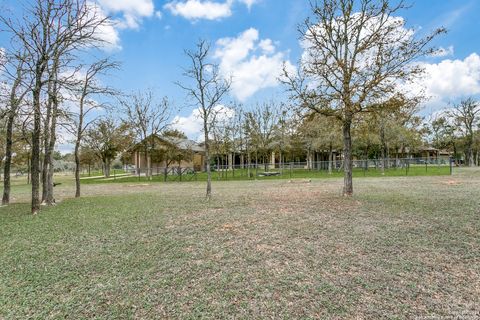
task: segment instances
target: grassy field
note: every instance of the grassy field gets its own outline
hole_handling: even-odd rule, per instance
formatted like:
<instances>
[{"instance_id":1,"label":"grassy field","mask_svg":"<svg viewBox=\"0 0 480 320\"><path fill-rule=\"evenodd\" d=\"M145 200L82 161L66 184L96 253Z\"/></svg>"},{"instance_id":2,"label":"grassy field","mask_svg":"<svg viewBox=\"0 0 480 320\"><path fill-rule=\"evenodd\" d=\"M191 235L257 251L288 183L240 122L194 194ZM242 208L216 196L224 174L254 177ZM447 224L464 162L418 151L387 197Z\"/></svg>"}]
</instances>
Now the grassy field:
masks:
<instances>
[{"instance_id":1,"label":"grassy field","mask_svg":"<svg viewBox=\"0 0 480 320\"><path fill-rule=\"evenodd\" d=\"M214 182L214 200L210 203L204 202L204 182L165 184L139 182L84 185L84 199L72 199L73 185L69 179L58 177L64 183L56 188L57 206L45 209L36 217L28 215L28 186L14 185L15 205L0 208L0 319L95 318L102 319L187 318L362 318L477 319L480 315L480 171L464 169L451 176L393 177L354 179L356 195L352 198L340 197L342 179L284 180Z\"/></svg>"},{"instance_id":2,"label":"grassy field","mask_svg":"<svg viewBox=\"0 0 480 320\"><path fill-rule=\"evenodd\" d=\"M268 172L277 172L279 176L262 176L265 170L260 168L257 170L253 169L249 172L245 169L238 169L234 171L220 171L212 173L212 179L219 181L269 180L286 179L308 179L331 178L338 178L343 177L343 170L333 170L331 174L326 170L288 169L272 169ZM448 165L436 166L438 165L411 165L408 169L402 168L393 168L385 170L384 175L380 169L370 168L368 171L361 168L354 168L353 173L354 177L360 178L365 177L374 177L417 176L450 175L450 169ZM152 180L147 180L144 174L138 176L125 174L125 172L120 170L112 170L111 178L105 178L99 173L90 177L84 177L81 182L85 184L110 183L129 183L143 181L164 182L165 178L161 170L157 172L154 168ZM194 174L173 175L169 174L166 180L170 182L204 181L208 180L205 172L199 172Z\"/></svg>"}]
</instances>

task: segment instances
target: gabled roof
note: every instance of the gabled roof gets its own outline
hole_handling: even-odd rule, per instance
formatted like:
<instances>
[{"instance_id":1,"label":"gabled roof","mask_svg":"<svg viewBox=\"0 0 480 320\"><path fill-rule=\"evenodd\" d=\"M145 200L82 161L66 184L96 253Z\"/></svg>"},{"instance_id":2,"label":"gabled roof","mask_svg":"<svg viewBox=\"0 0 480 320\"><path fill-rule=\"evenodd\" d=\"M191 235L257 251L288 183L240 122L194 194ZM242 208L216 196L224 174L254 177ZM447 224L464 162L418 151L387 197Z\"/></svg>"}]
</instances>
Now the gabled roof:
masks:
<instances>
[{"instance_id":1,"label":"gabled roof","mask_svg":"<svg viewBox=\"0 0 480 320\"><path fill-rule=\"evenodd\" d=\"M154 135L154 138L162 143L173 145L177 147L182 150L190 150L196 152L205 152L205 149L201 145L194 141L189 139L186 139L178 137L164 136ZM132 150L134 150L141 146L145 140L153 138L150 136L148 137L142 141L136 144L132 147Z\"/></svg>"},{"instance_id":2,"label":"gabled roof","mask_svg":"<svg viewBox=\"0 0 480 320\"><path fill-rule=\"evenodd\" d=\"M177 146L179 149L184 150L191 150L197 152L204 152L205 150L201 145L194 141L193 140L176 137L172 137L166 136L168 137L159 137L160 140L163 140Z\"/></svg>"}]
</instances>

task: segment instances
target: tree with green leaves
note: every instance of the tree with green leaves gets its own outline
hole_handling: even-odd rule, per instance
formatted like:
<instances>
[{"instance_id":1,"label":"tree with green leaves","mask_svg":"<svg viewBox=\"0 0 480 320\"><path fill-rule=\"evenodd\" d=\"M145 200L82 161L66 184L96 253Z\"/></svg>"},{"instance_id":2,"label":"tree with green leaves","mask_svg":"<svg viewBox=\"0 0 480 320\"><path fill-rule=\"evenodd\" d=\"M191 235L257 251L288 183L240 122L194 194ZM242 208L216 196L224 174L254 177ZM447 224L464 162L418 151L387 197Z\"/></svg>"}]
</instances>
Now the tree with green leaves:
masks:
<instances>
[{"instance_id":1,"label":"tree with green leaves","mask_svg":"<svg viewBox=\"0 0 480 320\"><path fill-rule=\"evenodd\" d=\"M318 0L311 3L312 16L306 19L300 29L300 34L305 51L296 74L289 73L285 67L283 81L287 84L293 99L297 100L301 108L338 119L342 126L344 165L344 182L343 195L348 196L353 195L352 171L353 167L352 142L352 125L356 117L363 112L375 112L383 108L383 101L387 100L397 92L400 83L407 83L422 73L422 67L414 62L419 58L435 52L429 45L436 36L444 32L444 29L437 29L427 36L422 38L416 37L414 30L405 27L405 21L396 15L399 11L408 8L403 1L394 2L386 0L377 1L371 0Z\"/></svg>"},{"instance_id":2,"label":"tree with green leaves","mask_svg":"<svg viewBox=\"0 0 480 320\"><path fill-rule=\"evenodd\" d=\"M475 135L480 126L480 103L471 98L466 99L462 100L448 113L453 120L457 127L460 131L464 139L465 143L465 155L468 166L473 167L475 164L474 149Z\"/></svg>"},{"instance_id":3,"label":"tree with green leaves","mask_svg":"<svg viewBox=\"0 0 480 320\"><path fill-rule=\"evenodd\" d=\"M249 122L249 133L251 142L255 145L256 156L261 158L264 165L265 172L266 170L267 172L270 161L269 157L275 148L275 141L277 138L279 119L280 115L278 105L272 101L259 104L251 111L247 112L246 116Z\"/></svg>"},{"instance_id":4,"label":"tree with green leaves","mask_svg":"<svg viewBox=\"0 0 480 320\"><path fill-rule=\"evenodd\" d=\"M118 124L111 118L97 120L96 125L86 131L84 142L83 141L84 147L90 149L102 163L102 167L105 177L110 177L110 170L112 161L122 152L130 147L133 143L133 135L130 126L125 123Z\"/></svg>"}]
</instances>

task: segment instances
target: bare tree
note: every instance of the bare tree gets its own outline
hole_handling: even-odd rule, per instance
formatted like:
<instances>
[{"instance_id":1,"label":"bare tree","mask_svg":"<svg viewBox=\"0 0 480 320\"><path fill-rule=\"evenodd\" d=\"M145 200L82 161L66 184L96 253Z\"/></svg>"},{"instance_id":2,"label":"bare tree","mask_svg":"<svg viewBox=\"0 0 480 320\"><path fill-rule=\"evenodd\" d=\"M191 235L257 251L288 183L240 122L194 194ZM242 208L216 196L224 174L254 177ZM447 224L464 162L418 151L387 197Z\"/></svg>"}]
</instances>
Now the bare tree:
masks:
<instances>
[{"instance_id":1,"label":"bare tree","mask_svg":"<svg viewBox=\"0 0 480 320\"><path fill-rule=\"evenodd\" d=\"M129 123L132 129L136 134L138 143L143 147L144 155L147 166L146 178L151 179L152 174L151 169L151 153L155 148L155 144L159 135L170 126L171 108L168 98L164 97L160 102L156 102L153 91L149 90L143 93L139 92L126 99L120 100L127 117L125 121Z\"/></svg>"},{"instance_id":2,"label":"bare tree","mask_svg":"<svg viewBox=\"0 0 480 320\"><path fill-rule=\"evenodd\" d=\"M60 57L57 50L52 59L51 65L47 66L48 79L47 82L47 89L46 116L44 120L43 137L44 154L42 172L41 176L42 182L42 203L49 205L54 204L53 193L53 174L54 170L53 165L53 153L56 141L56 135L57 119L59 110L60 96L59 66L60 62Z\"/></svg>"},{"instance_id":3,"label":"bare tree","mask_svg":"<svg viewBox=\"0 0 480 320\"><path fill-rule=\"evenodd\" d=\"M473 167L475 164L474 149L473 147L475 139L475 132L478 128L480 124L480 104L472 98L468 98L459 102L449 113L449 114L453 119L457 126L462 132L465 138L465 154L468 166Z\"/></svg>"},{"instance_id":4,"label":"bare tree","mask_svg":"<svg viewBox=\"0 0 480 320\"><path fill-rule=\"evenodd\" d=\"M373 112L382 107L382 101L389 98L397 91L399 83L407 83L422 72L422 68L414 62L419 58L434 51L429 45L436 36L444 32L444 29L438 29L424 38L416 38L413 30L406 28L404 19L395 16L400 10L407 9L402 0L393 6L389 0L319 0L313 2L311 6L313 17L307 18L299 30L306 49L298 72L294 75L284 69L285 81L288 85L293 98L297 99L302 107L324 115L336 117L342 123L344 163L344 183L343 194L350 197L353 193L352 172L353 166L351 128L354 119L360 112Z\"/></svg>"},{"instance_id":5,"label":"bare tree","mask_svg":"<svg viewBox=\"0 0 480 320\"><path fill-rule=\"evenodd\" d=\"M10 201L11 182L10 178L11 174L11 170L13 139L13 133L14 125L18 115L19 110L25 97L30 89L29 84L25 84L25 70L24 66L26 57L22 54L17 53L17 54L11 56L8 62L4 65L5 67L3 70L13 82L11 83L6 112L5 150L4 159L4 187L2 199L2 205L8 205ZM13 65L13 73L9 67Z\"/></svg>"},{"instance_id":6,"label":"bare tree","mask_svg":"<svg viewBox=\"0 0 480 320\"><path fill-rule=\"evenodd\" d=\"M33 118L31 170L32 179L32 197L31 210L33 214L39 213L40 205L40 177L41 119L42 113L41 109L42 93L45 85L51 81L51 77L45 77L49 70L49 66L54 60L67 59L69 55L76 50L85 48L101 41L98 36L98 28L108 22L108 18L100 15L95 5L86 0L36 0L30 6L25 8L25 14L20 20L14 21L11 17L0 16L0 20L13 37L12 43L15 43L27 52L28 57L25 61L32 79L32 100ZM58 72L58 68L52 68L50 74ZM48 132L51 128L47 128L44 132Z\"/></svg>"},{"instance_id":7,"label":"bare tree","mask_svg":"<svg viewBox=\"0 0 480 320\"><path fill-rule=\"evenodd\" d=\"M88 117L93 113L91 112L104 106L93 98L97 96L113 95L117 93L114 89L104 85L99 81L99 77L107 74L110 70L119 68L119 63L106 58L91 64L81 76L81 78L73 89L78 105L78 112L70 114L70 118L73 122L73 131L75 135L75 147L74 151L75 163L75 182L76 188L75 193L75 197L80 197L81 193L80 178L80 168L81 164L80 149L84 133L96 119L96 117Z\"/></svg>"},{"instance_id":8,"label":"bare tree","mask_svg":"<svg viewBox=\"0 0 480 320\"><path fill-rule=\"evenodd\" d=\"M196 50L188 50L184 52L190 60L190 67L184 70L184 76L195 82L190 86L179 83L176 84L186 91L188 96L192 101L194 106L198 108L198 115L203 121L203 127L207 181L206 197L210 200L212 191L211 184L210 151L210 134L217 121L217 116L223 112L223 108L219 106L223 98L229 91L231 84L231 80L225 79L220 75L218 65L208 62L208 57L210 50L210 45L204 40L199 40L196 46Z\"/></svg>"}]
</instances>

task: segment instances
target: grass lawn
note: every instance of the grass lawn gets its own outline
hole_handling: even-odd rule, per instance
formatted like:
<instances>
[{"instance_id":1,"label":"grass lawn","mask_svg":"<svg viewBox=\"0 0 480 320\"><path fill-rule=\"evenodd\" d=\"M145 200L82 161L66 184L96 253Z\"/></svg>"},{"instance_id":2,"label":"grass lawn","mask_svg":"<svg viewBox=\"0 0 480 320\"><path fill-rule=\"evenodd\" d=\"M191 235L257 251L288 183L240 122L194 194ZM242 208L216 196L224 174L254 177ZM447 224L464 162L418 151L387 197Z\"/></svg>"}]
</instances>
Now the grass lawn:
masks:
<instances>
[{"instance_id":1,"label":"grass lawn","mask_svg":"<svg viewBox=\"0 0 480 320\"><path fill-rule=\"evenodd\" d=\"M343 177L343 170L333 170L330 175L327 170L287 169L282 170L278 169L270 169L269 172L278 172L279 176L260 176L266 170L259 168L258 171L253 168L250 172L250 177L247 169L238 169L234 171L224 171L212 172L212 179L219 181L269 180L290 179L338 178ZM365 170L361 168L353 168L353 175L358 178L369 177L421 176L450 175L450 169L448 165L443 165L439 166L435 165L411 165L408 169L402 168L393 168L385 170L385 174L382 174L381 170L372 168ZM165 177L160 170L158 173L154 168L152 180L148 181L144 175L138 176L132 175L127 177L124 171L112 170L111 177L107 179L100 175L82 179L82 184L113 183L129 183L142 181L165 182ZM167 175L167 181L172 182L207 181L207 176L205 172L197 172L196 174L172 175Z\"/></svg>"},{"instance_id":2,"label":"grass lawn","mask_svg":"<svg viewBox=\"0 0 480 320\"><path fill-rule=\"evenodd\" d=\"M204 201L204 182L164 184L139 182L83 185L84 199L72 199L73 185L69 179L56 188L57 206L45 209L36 217L28 215L28 186L14 185L15 204L0 209L0 319L93 318L103 319L156 318L356 318L371 319L382 318L477 319L480 315L480 171L464 169L451 176L394 177L354 179L355 195L352 199L340 197L342 179L281 180L214 182L214 200L209 204Z\"/></svg>"}]
</instances>

